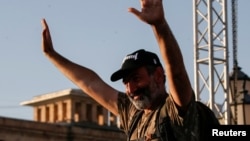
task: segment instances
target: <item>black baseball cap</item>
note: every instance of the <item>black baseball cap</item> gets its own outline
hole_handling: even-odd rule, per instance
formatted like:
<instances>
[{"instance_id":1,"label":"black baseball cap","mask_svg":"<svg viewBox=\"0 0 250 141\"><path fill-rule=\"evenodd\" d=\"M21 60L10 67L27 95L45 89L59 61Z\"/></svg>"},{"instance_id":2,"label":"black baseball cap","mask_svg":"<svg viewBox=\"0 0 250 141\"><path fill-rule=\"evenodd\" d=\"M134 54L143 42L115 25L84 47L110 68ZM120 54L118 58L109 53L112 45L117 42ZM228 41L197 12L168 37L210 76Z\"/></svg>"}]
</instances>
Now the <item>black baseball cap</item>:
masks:
<instances>
[{"instance_id":1,"label":"black baseball cap","mask_svg":"<svg viewBox=\"0 0 250 141\"><path fill-rule=\"evenodd\" d=\"M113 82L123 78L130 72L133 70L138 68L142 66L155 66L155 67L159 66L163 67L162 66L158 57L155 53L150 52L143 49L141 49L129 54L123 59L121 68L115 72L111 75L111 81L113 81Z\"/></svg>"}]
</instances>

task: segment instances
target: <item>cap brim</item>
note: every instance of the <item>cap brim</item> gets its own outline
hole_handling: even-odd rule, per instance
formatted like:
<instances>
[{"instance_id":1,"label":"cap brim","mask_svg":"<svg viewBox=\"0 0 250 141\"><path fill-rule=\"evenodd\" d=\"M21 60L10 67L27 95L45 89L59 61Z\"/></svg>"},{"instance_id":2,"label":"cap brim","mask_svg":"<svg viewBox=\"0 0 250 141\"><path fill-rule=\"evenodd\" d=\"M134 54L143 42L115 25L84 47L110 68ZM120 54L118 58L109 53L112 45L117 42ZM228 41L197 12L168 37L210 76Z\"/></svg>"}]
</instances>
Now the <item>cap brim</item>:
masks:
<instances>
[{"instance_id":1,"label":"cap brim","mask_svg":"<svg viewBox=\"0 0 250 141\"><path fill-rule=\"evenodd\" d=\"M125 69L127 70L119 70L115 72L111 75L111 81L113 81L113 82L121 79L125 77L130 71L130 69Z\"/></svg>"},{"instance_id":2,"label":"cap brim","mask_svg":"<svg viewBox=\"0 0 250 141\"><path fill-rule=\"evenodd\" d=\"M140 67L141 66L145 65L143 64L142 64L135 62L132 61L132 62L125 64L123 64L122 68L115 72L111 75L111 81L113 81L113 82L123 78L129 73L134 70Z\"/></svg>"}]
</instances>

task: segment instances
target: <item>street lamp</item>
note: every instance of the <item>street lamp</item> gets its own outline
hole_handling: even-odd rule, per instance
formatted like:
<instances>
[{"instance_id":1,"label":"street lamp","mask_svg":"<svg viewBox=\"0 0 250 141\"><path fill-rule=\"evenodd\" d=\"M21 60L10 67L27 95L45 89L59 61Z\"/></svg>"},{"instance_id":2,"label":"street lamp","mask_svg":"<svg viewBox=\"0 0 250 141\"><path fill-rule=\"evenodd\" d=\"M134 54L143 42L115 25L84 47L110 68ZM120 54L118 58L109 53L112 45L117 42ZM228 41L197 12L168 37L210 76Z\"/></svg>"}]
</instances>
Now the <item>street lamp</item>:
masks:
<instances>
[{"instance_id":1,"label":"street lamp","mask_svg":"<svg viewBox=\"0 0 250 141\"><path fill-rule=\"evenodd\" d=\"M250 125L250 93L249 95L250 89L250 78L245 73L241 71L241 67L236 67L238 68L234 68L232 73L230 75L230 91L231 93L229 103L230 103L231 115L231 124L242 125L246 125L246 124Z\"/></svg>"}]
</instances>

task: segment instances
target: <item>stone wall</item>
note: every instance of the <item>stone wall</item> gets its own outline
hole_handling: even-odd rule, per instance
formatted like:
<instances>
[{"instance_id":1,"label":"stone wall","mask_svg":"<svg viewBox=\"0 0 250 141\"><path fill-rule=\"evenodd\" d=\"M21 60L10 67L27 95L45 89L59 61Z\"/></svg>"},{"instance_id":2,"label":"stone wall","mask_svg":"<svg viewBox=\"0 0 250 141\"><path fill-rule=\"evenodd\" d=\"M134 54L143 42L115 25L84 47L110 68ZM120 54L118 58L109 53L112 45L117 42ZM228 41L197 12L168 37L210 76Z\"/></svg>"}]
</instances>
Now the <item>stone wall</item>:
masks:
<instances>
[{"instance_id":1,"label":"stone wall","mask_svg":"<svg viewBox=\"0 0 250 141\"><path fill-rule=\"evenodd\" d=\"M70 124L64 123L66 124L54 124L31 121L15 119L10 118L0 117L0 141L125 141L126 139L125 134L115 127L102 126L87 124L77 124L79 123Z\"/></svg>"}]
</instances>

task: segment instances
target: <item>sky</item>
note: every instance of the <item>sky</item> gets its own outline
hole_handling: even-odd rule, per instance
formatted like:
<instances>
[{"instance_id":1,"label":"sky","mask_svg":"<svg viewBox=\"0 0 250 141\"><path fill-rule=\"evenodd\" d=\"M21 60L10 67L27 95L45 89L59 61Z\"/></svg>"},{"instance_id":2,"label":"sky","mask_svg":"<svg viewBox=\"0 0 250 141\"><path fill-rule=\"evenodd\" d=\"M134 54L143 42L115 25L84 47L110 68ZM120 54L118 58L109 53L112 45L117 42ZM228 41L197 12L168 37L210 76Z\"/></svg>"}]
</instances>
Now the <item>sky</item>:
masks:
<instances>
[{"instance_id":1,"label":"sky","mask_svg":"<svg viewBox=\"0 0 250 141\"><path fill-rule=\"evenodd\" d=\"M20 105L21 102L30 100L35 96L71 88L77 88L72 82L62 75L48 59L44 55L41 49L41 19L45 18L49 26L53 41L54 47L58 52L72 61L89 68L98 73L103 80L114 87L120 90L124 90L122 82L110 82L110 75L120 67L122 59L125 55L142 48L159 54L158 46L150 26L140 21L133 15L126 10L130 7L140 8L140 4L138 0L76 0L72 1L62 0L42 0L38 1L30 0L8 0L0 2L0 86L0 116L20 119L33 120L33 112L32 107L24 106ZM193 86L194 73L193 48L193 2L190 0L164 0L165 16L181 48L186 68ZM246 74L250 74L249 56L250 50L248 42L250 30L249 8L250 4L250 0L238 0L238 61L239 65ZM230 57L232 57L232 47L229 48ZM230 63L229 70L232 71L232 63ZM232 44L231 38L228 44ZM230 7L228 13L230 17L230 12ZM233 59L229 58L230 62Z\"/></svg>"}]
</instances>

